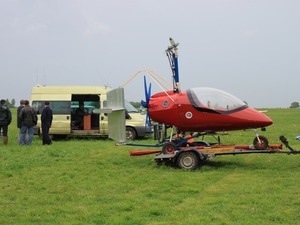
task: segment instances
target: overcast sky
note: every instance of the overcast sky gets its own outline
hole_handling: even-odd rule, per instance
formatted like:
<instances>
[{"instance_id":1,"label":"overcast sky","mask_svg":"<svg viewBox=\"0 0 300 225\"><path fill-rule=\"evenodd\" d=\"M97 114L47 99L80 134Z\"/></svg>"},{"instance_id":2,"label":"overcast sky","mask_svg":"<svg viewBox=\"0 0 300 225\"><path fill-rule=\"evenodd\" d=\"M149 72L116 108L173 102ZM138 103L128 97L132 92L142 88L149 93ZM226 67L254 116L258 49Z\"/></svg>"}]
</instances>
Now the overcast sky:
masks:
<instances>
[{"instance_id":1,"label":"overcast sky","mask_svg":"<svg viewBox=\"0 0 300 225\"><path fill-rule=\"evenodd\" d=\"M29 99L32 86L39 85L108 85L114 88L120 86L133 74L142 69L151 69L171 82L171 72L165 50L169 44L169 36L179 43L179 67L181 87L185 90L191 87L206 86L218 88L227 91L245 101L252 107L289 107L293 101L300 102L300 0L129 0L0 0L0 65L1 85L0 98L9 99L15 98L18 102L21 98ZM143 85L143 77L139 76L125 86L125 97L131 101L139 101L144 98ZM154 87L153 92L160 91Z\"/></svg>"}]
</instances>

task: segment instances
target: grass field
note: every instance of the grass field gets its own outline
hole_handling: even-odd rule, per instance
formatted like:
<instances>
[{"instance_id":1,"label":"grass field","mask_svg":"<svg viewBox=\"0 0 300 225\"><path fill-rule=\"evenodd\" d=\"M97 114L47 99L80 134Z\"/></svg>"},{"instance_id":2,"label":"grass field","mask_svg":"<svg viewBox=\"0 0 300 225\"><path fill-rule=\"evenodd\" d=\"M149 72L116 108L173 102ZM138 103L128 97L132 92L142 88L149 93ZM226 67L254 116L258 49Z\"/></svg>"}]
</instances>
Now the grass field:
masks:
<instances>
[{"instance_id":1,"label":"grass field","mask_svg":"<svg viewBox=\"0 0 300 225\"><path fill-rule=\"evenodd\" d=\"M194 171L186 171L166 166L157 166L153 160L154 155L149 155L138 157L130 157L128 151L141 148L125 146L115 146L112 140L99 140L73 139L65 141L56 141L50 146L42 146L42 141L36 137L32 146L18 146L17 141L17 131L15 121L9 126L9 143L6 147L0 142L0 224L75 224L118 224L127 225L212 224L300 224L300 155L272 154L262 154L227 156L220 156L210 161L205 162L202 167ZM288 138L290 145L296 149L300 150L300 141L295 141L295 136L300 135L300 109L268 109L267 115L273 119L274 124L261 134L267 137L271 144L280 143L278 139L279 135L284 135ZM227 144L251 144L254 137L254 131L238 131L222 137L223 142ZM152 140L138 140L142 143L156 143ZM14 117L16 111L12 111Z\"/></svg>"}]
</instances>

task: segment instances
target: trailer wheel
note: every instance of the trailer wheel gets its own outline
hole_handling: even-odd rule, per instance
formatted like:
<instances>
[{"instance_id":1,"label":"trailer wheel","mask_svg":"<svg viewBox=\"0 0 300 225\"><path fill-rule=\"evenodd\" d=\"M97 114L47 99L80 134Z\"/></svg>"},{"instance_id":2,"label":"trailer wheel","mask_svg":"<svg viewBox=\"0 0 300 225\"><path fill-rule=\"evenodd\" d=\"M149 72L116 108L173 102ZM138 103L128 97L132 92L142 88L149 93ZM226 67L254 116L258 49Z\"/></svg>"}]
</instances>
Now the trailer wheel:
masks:
<instances>
[{"instance_id":1,"label":"trailer wheel","mask_svg":"<svg viewBox=\"0 0 300 225\"><path fill-rule=\"evenodd\" d=\"M176 149L176 145L175 144L171 142L168 142L164 144L162 150L163 153L166 154L172 154L174 153Z\"/></svg>"},{"instance_id":2,"label":"trailer wheel","mask_svg":"<svg viewBox=\"0 0 300 225\"><path fill-rule=\"evenodd\" d=\"M253 140L253 144L255 148L255 149L259 150L263 150L267 148L268 148L268 139L264 136L258 136L258 139L256 136L255 139Z\"/></svg>"},{"instance_id":3,"label":"trailer wheel","mask_svg":"<svg viewBox=\"0 0 300 225\"><path fill-rule=\"evenodd\" d=\"M199 159L195 153L191 152L181 152L177 159L177 164L179 168L187 170L192 170L196 169L199 165Z\"/></svg>"}]
</instances>

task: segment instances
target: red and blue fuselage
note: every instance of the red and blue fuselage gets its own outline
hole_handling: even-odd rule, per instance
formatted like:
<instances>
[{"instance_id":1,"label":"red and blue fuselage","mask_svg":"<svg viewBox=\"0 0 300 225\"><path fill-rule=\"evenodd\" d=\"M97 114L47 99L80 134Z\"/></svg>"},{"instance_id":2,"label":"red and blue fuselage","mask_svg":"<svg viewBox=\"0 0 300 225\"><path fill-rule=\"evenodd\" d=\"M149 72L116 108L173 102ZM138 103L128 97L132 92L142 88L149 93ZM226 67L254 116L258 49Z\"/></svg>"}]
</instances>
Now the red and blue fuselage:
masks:
<instances>
[{"instance_id":1,"label":"red and blue fuselage","mask_svg":"<svg viewBox=\"0 0 300 225\"><path fill-rule=\"evenodd\" d=\"M225 131L246 129L261 128L271 125L272 121L268 116L250 107L244 102L229 93L217 89L203 87L205 88L192 88L186 91L178 92L169 91L158 93L150 97L148 108L149 115L152 120L167 125L176 126L181 131L202 132Z\"/></svg>"}]
</instances>

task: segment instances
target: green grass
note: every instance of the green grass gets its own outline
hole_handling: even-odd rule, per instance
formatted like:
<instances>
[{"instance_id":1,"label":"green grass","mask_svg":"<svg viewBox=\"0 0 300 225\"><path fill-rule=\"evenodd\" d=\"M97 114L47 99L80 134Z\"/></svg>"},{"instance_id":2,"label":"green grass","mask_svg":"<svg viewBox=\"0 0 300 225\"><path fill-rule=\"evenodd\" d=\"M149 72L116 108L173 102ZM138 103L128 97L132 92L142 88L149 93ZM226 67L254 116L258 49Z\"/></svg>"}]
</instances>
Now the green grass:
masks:
<instances>
[{"instance_id":1,"label":"green grass","mask_svg":"<svg viewBox=\"0 0 300 225\"><path fill-rule=\"evenodd\" d=\"M227 156L218 156L214 160L205 162L202 167L194 171L186 171L166 166L157 166L153 160L154 155L149 155L138 157L130 157L128 151L141 148L125 146L115 146L114 141L108 140L97 140L73 139L66 141L56 141L52 146L42 146L42 140L35 138L32 146L18 146L17 141L17 130L14 120L9 129L9 143L6 147L0 142L0 224L122 224L134 225L155 224L159 225L166 224L270 224L299 224L300 216L300 187L300 155L272 154L262 154ZM295 136L300 134L300 109L269 109L266 114L273 119L274 124L261 134L269 138L270 143L279 143L278 136L284 134L288 138L290 145L296 149L300 150L300 142L295 140ZM253 131L238 131L222 137L223 143L250 144L254 137ZM138 140L142 143L155 141L149 140Z\"/></svg>"}]
</instances>

